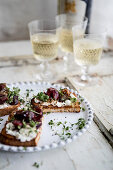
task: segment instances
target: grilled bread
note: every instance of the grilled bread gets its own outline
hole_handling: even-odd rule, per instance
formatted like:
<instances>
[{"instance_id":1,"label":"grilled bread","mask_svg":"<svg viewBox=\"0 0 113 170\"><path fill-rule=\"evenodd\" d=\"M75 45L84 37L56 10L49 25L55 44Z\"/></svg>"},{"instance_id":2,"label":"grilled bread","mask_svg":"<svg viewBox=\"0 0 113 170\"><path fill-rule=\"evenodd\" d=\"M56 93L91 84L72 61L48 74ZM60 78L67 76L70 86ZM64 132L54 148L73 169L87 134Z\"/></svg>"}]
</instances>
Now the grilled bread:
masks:
<instances>
[{"instance_id":1,"label":"grilled bread","mask_svg":"<svg viewBox=\"0 0 113 170\"><path fill-rule=\"evenodd\" d=\"M0 83L0 116L4 116L9 114L14 111L17 110L17 109L20 105L20 103L18 99L18 94L19 96L18 92L18 88L15 88L11 91L6 85L6 83Z\"/></svg>"},{"instance_id":2,"label":"grilled bread","mask_svg":"<svg viewBox=\"0 0 113 170\"><path fill-rule=\"evenodd\" d=\"M42 112L80 112L80 103L78 99L77 100L77 95L75 93L71 93L68 89L60 89L59 91L53 88L49 88L48 90L47 88L47 92L41 92L37 94L38 95L34 97L31 101L31 103L34 109L37 107L38 107L44 111Z\"/></svg>"},{"instance_id":3,"label":"grilled bread","mask_svg":"<svg viewBox=\"0 0 113 170\"><path fill-rule=\"evenodd\" d=\"M25 146L23 147L32 146L36 146L40 138L40 136L42 128L42 123L43 117L42 113L38 113L30 111L26 111L20 110L19 111L11 113L11 114L8 119L8 120L5 125L5 126L2 130L0 136L0 142L7 145L16 146Z\"/></svg>"}]
</instances>

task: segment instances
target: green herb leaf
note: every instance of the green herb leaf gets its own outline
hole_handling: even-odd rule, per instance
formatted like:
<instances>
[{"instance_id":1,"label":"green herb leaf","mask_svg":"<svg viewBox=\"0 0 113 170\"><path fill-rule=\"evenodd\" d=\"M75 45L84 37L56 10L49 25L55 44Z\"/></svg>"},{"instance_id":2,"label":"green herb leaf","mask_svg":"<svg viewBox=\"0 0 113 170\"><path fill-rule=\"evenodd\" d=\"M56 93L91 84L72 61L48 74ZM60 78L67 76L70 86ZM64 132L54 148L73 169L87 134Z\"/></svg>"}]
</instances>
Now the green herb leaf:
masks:
<instances>
[{"instance_id":1,"label":"green herb leaf","mask_svg":"<svg viewBox=\"0 0 113 170\"><path fill-rule=\"evenodd\" d=\"M82 111L85 111L85 108L82 108Z\"/></svg>"},{"instance_id":2,"label":"green herb leaf","mask_svg":"<svg viewBox=\"0 0 113 170\"><path fill-rule=\"evenodd\" d=\"M69 133L66 133L66 135L71 136L71 133L67 132Z\"/></svg>"},{"instance_id":3,"label":"green herb leaf","mask_svg":"<svg viewBox=\"0 0 113 170\"><path fill-rule=\"evenodd\" d=\"M74 103L78 100L75 98L70 98L71 102Z\"/></svg>"},{"instance_id":4,"label":"green herb leaf","mask_svg":"<svg viewBox=\"0 0 113 170\"><path fill-rule=\"evenodd\" d=\"M62 124L62 122L58 122L57 125L58 126Z\"/></svg>"},{"instance_id":5,"label":"green herb leaf","mask_svg":"<svg viewBox=\"0 0 113 170\"><path fill-rule=\"evenodd\" d=\"M42 92L38 93L38 95L36 97L41 101L46 102L49 98L50 97Z\"/></svg>"},{"instance_id":6,"label":"green herb leaf","mask_svg":"<svg viewBox=\"0 0 113 170\"><path fill-rule=\"evenodd\" d=\"M23 122L23 128L26 128L26 123L23 119L22 124Z\"/></svg>"},{"instance_id":7,"label":"green herb leaf","mask_svg":"<svg viewBox=\"0 0 113 170\"><path fill-rule=\"evenodd\" d=\"M78 129L82 129L85 125L85 119L83 118L79 118L77 123L74 124L79 126L76 128Z\"/></svg>"},{"instance_id":8,"label":"green herb leaf","mask_svg":"<svg viewBox=\"0 0 113 170\"><path fill-rule=\"evenodd\" d=\"M83 98L79 101L83 102L85 100Z\"/></svg>"},{"instance_id":9,"label":"green herb leaf","mask_svg":"<svg viewBox=\"0 0 113 170\"><path fill-rule=\"evenodd\" d=\"M53 120L49 120L51 121L47 124L51 125L55 125L54 124Z\"/></svg>"},{"instance_id":10,"label":"green herb leaf","mask_svg":"<svg viewBox=\"0 0 113 170\"><path fill-rule=\"evenodd\" d=\"M9 103L13 102L13 97L15 96L19 96L20 89L16 87L13 87L13 90L10 90L10 88L7 88L8 92L8 98L7 103Z\"/></svg>"},{"instance_id":11,"label":"green herb leaf","mask_svg":"<svg viewBox=\"0 0 113 170\"><path fill-rule=\"evenodd\" d=\"M35 166L37 168L39 168L39 164L36 162L32 165Z\"/></svg>"},{"instance_id":12,"label":"green herb leaf","mask_svg":"<svg viewBox=\"0 0 113 170\"><path fill-rule=\"evenodd\" d=\"M21 126L17 126L18 129L21 129Z\"/></svg>"},{"instance_id":13,"label":"green herb leaf","mask_svg":"<svg viewBox=\"0 0 113 170\"><path fill-rule=\"evenodd\" d=\"M30 126L32 127L36 126L36 121L35 123L32 119L30 122Z\"/></svg>"},{"instance_id":14,"label":"green herb leaf","mask_svg":"<svg viewBox=\"0 0 113 170\"><path fill-rule=\"evenodd\" d=\"M0 118L0 122L1 121L4 119Z\"/></svg>"},{"instance_id":15,"label":"green herb leaf","mask_svg":"<svg viewBox=\"0 0 113 170\"><path fill-rule=\"evenodd\" d=\"M19 99L20 103L24 104L25 102L25 100L21 99Z\"/></svg>"}]
</instances>

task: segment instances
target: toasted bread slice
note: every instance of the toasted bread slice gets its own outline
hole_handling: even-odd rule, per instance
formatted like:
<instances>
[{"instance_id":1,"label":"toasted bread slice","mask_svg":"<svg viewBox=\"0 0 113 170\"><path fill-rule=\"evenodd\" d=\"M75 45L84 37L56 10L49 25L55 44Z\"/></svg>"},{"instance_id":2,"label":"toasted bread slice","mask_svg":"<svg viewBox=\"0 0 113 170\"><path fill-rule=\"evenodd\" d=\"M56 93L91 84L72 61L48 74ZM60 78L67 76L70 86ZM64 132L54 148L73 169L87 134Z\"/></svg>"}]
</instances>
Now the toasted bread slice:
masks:
<instances>
[{"instance_id":1,"label":"toasted bread slice","mask_svg":"<svg viewBox=\"0 0 113 170\"><path fill-rule=\"evenodd\" d=\"M70 95L72 95L74 99L75 98L76 98L75 102L70 103L72 104L66 104L65 106L65 103L61 101L59 102L59 101L57 98L56 100L52 98L50 98L46 101L46 105L45 102L39 100L39 97L38 100L34 98L31 100L31 103L34 109L37 107L38 107L44 111L42 112L76 112L76 113L80 112L80 103L78 99L77 99L77 95L75 93L71 93L68 89L62 89L62 91L66 97L68 99L64 99L69 101ZM56 104L53 105L52 102L56 102L60 103L60 104L64 103L64 105L60 106L59 106ZM53 89L53 88L51 89L55 91L57 89ZM56 92L59 93L59 91ZM43 93L46 94L48 93ZM37 102L35 101L37 100ZM50 91L49 92L50 94Z\"/></svg>"},{"instance_id":2,"label":"toasted bread slice","mask_svg":"<svg viewBox=\"0 0 113 170\"><path fill-rule=\"evenodd\" d=\"M20 102L16 105L9 105L8 107L1 109L0 110L0 117L3 116L8 115L14 111L16 111L19 106L20 106Z\"/></svg>"},{"instance_id":3,"label":"toasted bread slice","mask_svg":"<svg viewBox=\"0 0 113 170\"><path fill-rule=\"evenodd\" d=\"M37 107L38 107L44 111L42 112L76 112L76 113L80 112L80 106L79 102L76 102L76 104L69 106L71 105L68 105L60 107L51 105L51 104L47 106L45 106L39 103L35 103L34 99L33 101L32 99L32 104L34 108Z\"/></svg>"},{"instance_id":4,"label":"toasted bread slice","mask_svg":"<svg viewBox=\"0 0 113 170\"><path fill-rule=\"evenodd\" d=\"M40 138L40 136L42 128L40 128L40 131L35 138L30 141L22 142L16 139L16 137L6 134L6 125L2 130L1 134L0 135L0 142L3 144L13 146L26 146L24 147L31 146L36 146Z\"/></svg>"},{"instance_id":5,"label":"toasted bread slice","mask_svg":"<svg viewBox=\"0 0 113 170\"><path fill-rule=\"evenodd\" d=\"M39 129L38 133L37 133L36 137L29 141L21 142L20 140L16 139L16 137L9 134L7 134L6 130L6 126L10 121L14 115L14 111L13 114L12 112L10 116L9 114L8 120L5 125L0 134L0 141L2 144L14 146L25 146L23 147L32 146L36 146L40 138L40 136L42 129L42 124L41 127ZM42 119L40 120L43 120L43 116Z\"/></svg>"}]
</instances>

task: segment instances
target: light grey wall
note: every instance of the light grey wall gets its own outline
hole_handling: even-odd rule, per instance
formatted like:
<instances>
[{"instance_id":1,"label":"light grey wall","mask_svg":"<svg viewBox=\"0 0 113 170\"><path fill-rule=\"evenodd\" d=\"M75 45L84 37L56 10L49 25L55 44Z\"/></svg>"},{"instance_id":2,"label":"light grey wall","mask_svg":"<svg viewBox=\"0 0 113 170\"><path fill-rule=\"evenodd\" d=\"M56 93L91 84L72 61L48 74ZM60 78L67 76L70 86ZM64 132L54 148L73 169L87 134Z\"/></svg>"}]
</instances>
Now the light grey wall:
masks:
<instances>
[{"instance_id":1,"label":"light grey wall","mask_svg":"<svg viewBox=\"0 0 113 170\"><path fill-rule=\"evenodd\" d=\"M29 21L36 19L53 19L57 12L57 0L0 0L0 40L9 40L20 39L24 39L28 38L28 30L27 25Z\"/></svg>"}]
</instances>

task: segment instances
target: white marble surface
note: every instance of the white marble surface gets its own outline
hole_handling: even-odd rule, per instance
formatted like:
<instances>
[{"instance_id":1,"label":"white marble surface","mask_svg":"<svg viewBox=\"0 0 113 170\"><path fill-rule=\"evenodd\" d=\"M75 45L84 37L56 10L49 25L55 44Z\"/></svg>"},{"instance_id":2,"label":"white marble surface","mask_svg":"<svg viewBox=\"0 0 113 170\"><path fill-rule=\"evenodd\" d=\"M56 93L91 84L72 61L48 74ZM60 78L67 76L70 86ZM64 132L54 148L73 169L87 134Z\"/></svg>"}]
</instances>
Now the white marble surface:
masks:
<instances>
[{"instance_id":1,"label":"white marble surface","mask_svg":"<svg viewBox=\"0 0 113 170\"><path fill-rule=\"evenodd\" d=\"M12 153L0 151L0 170L20 170L20 169L24 170L26 169L31 170L36 169L36 168L32 166L34 162L43 163L41 164L39 169L42 170L77 170L113 170L113 151L111 147L94 122L93 122L88 131L83 135L75 141L73 143L69 144L65 147L46 151L37 153ZM34 67L29 65L30 66L15 67L11 67L1 68L0 71L0 81L3 82L13 82L22 81L35 80L35 79L32 74L33 68L35 71L35 65ZM0 56L8 56L10 53L10 56L14 55L27 54L28 54L32 51L29 51L30 45L29 47L29 42L23 41L24 42L20 42L12 43L12 42L4 44L0 44ZM112 70L112 66L111 62L113 61L112 56L108 57L108 61L105 56L101 61L100 63L105 61L102 60L106 59L107 66L103 65L105 69L103 69L100 65L93 68L93 71L100 74L104 74L105 76L106 72L105 70L106 68L111 74ZM87 98L90 100L92 99L93 101L93 107L97 109L97 100L95 100L95 103L91 96L91 92L88 87L85 89L80 89L82 93L87 94ZM112 82L111 76L110 78L108 75L107 79ZM111 87L111 94L112 92L112 86L109 86L109 90ZM104 91L104 87L105 86L101 85L103 89ZM107 67L108 63L110 67ZM101 99L100 101L100 107L101 105ZM96 70L94 69L97 68ZM96 90L95 93L96 95Z\"/></svg>"}]
</instances>

